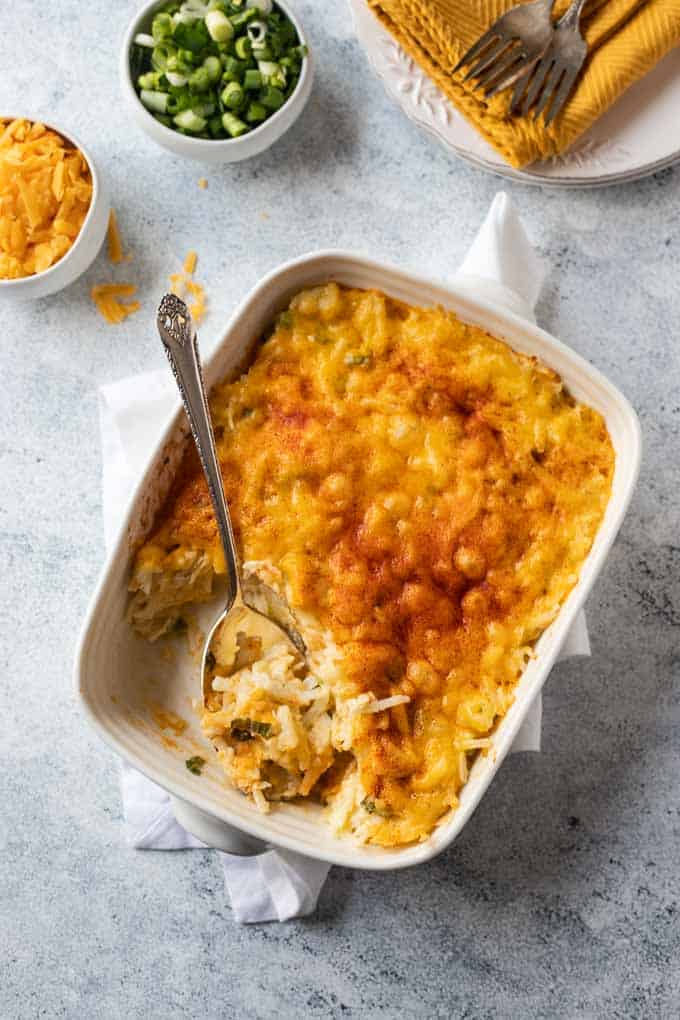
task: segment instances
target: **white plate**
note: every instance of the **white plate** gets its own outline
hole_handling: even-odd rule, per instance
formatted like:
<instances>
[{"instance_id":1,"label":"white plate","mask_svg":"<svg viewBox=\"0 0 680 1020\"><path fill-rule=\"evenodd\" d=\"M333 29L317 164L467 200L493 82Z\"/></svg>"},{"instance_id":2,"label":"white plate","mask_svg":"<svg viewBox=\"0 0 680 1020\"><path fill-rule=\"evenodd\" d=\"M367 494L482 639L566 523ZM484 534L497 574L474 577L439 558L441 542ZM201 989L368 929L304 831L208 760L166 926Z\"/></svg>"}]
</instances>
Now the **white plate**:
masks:
<instances>
[{"instance_id":1,"label":"white plate","mask_svg":"<svg viewBox=\"0 0 680 1020\"><path fill-rule=\"evenodd\" d=\"M389 96L396 101L409 118L428 131L457 156L478 167L524 183L558 187L599 186L638 179L667 167L680 159L680 49L676 48L647 75L628 90L610 110L564 154L524 170L511 168L442 93L436 85L374 17L364 0L349 0L359 41L367 53L371 65L382 81Z\"/></svg>"},{"instance_id":2,"label":"white plate","mask_svg":"<svg viewBox=\"0 0 680 1020\"><path fill-rule=\"evenodd\" d=\"M82 708L103 739L133 765L173 794L177 819L205 842L225 849L234 848L234 831L310 856L349 867L383 870L415 864L432 858L454 840L472 814L512 744L602 566L623 519L636 481L640 458L640 432L636 415L625 399L598 371L560 342L498 304L452 286L446 286L347 252L320 252L300 257L274 270L252 290L224 328L219 346L204 367L208 388L242 363L250 348L299 289L334 279L349 286L374 287L413 305L440 304L457 312L467 322L477 323L518 350L536 356L560 374L576 398L603 414L617 454L612 493L604 518L577 583L556 618L537 643L536 652L517 685L515 701L492 735L492 752L476 759L460 797L460 804L424 842L403 848L357 847L334 836L314 805L284 804L264 816L226 781L194 719L189 703L198 693L197 667L178 655L168 661L160 644L152 645L135 636L125 619L131 557L137 541L146 534L171 482L187 438L186 418L180 407L162 436L146 472L135 491L117 541L105 567L85 623L76 658L75 677ZM160 702L186 719L190 727L171 743L163 738L150 713L150 701ZM186 770L184 759L200 753L210 760L199 779ZM205 622L221 608L217 604L206 608Z\"/></svg>"}]
</instances>

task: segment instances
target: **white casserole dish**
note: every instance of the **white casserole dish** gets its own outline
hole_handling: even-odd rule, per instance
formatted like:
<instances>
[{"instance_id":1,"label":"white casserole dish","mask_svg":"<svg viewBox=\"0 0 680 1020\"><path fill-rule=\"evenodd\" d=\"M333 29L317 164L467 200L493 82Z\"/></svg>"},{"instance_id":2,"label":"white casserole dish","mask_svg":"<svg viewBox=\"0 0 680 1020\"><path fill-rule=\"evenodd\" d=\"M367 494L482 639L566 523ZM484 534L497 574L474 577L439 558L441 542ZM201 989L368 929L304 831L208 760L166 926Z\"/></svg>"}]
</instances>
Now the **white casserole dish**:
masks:
<instances>
[{"instance_id":1,"label":"white casserole dish","mask_svg":"<svg viewBox=\"0 0 680 1020\"><path fill-rule=\"evenodd\" d=\"M251 803L230 787L201 734L189 702L199 694L197 665L179 650L173 662L163 658L161 648L135 637L125 619L131 553L152 525L154 513L164 498L189 434L180 403L133 495L119 538L106 564L86 618L75 662L75 680L80 701L90 722L112 749L172 794L177 819L208 844L242 854L261 850L260 840L339 865L376 870L404 867L431 859L454 840L468 820L505 757L533 701L545 681L574 620L601 569L623 519L637 480L641 454L640 428L636 414L624 397L595 369L559 341L499 304L480 299L467 288L446 286L347 252L324 251L301 257L270 273L244 300L227 325L220 343L204 368L208 388L243 363L251 347L297 290L332 279L351 286L372 287L417 306L439 303L508 342L514 349L536 356L559 373L576 398L598 410L605 419L617 454L612 494L606 513L578 582L557 617L536 645L536 654L518 683L514 704L494 732L490 753L477 758L456 810L421 844L400 848L362 847L334 836L314 804L275 806L269 815L261 815ZM190 725L181 735L163 734L153 719L153 701L181 715ZM201 752L209 763L198 778L186 770L185 759ZM201 623L206 626L219 609L217 603L202 612Z\"/></svg>"}]
</instances>

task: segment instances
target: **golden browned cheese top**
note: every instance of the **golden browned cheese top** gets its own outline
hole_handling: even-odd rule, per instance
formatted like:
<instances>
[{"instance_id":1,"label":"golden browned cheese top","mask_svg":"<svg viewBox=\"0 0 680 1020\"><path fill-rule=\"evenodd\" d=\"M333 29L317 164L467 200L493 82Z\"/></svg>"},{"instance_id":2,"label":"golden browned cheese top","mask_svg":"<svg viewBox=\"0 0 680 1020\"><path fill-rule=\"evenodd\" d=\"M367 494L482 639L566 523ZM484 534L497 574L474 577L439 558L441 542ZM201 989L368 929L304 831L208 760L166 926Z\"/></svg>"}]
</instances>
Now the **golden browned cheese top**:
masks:
<instances>
[{"instance_id":1,"label":"golden browned cheese top","mask_svg":"<svg viewBox=\"0 0 680 1020\"><path fill-rule=\"evenodd\" d=\"M380 805L381 843L403 842L421 837L455 800L466 777L465 755L479 747L512 700L512 691L537 639L574 585L603 516L611 490L615 454L601 415L571 398L556 373L441 308L411 308L374 291L350 290L331 284L299 294L260 349L247 375L215 388L211 402L226 490L244 560L269 560L283 571L292 607L315 615L343 650L346 697L370 690L377 698L406 693L411 702L356 720L354 746L363 786ZM193 453L151 540L151 547L209 549L219 570L216 529L203 476Z\"/></svg>"}]
</instances>

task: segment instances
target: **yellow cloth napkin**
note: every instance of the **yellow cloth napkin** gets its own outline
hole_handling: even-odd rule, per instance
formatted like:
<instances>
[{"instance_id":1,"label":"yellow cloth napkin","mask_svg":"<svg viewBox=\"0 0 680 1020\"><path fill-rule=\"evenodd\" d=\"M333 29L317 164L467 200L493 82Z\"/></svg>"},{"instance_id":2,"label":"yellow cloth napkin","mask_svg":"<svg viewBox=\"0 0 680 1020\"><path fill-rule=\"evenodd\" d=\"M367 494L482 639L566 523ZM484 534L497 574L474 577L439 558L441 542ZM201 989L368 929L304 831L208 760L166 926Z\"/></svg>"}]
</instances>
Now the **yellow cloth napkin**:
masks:
<instances>
[{"instance_id":1,"label":"yellow cloth napkin","mask_svg":"<svg viewBox=\"0 0 680 1020\"><path fill-rule=\"evenodd\" d=\"M563 111L548 128L528 117L510 116L508 112L511 91L486 100L481 92L473 92L473 82L463 83L464 71L453 74L453 69L464 53L499 16L515 5L516 0L368 0L369 6L410 55L421 65L453 103L513 167L521 167L563 152L612 105L627 88L647 73L667 52L680 43L680 0L618 0L591 0L581 20L581 30L589 46L588 58L575 88ZM553 12L556 17L568 6L566 0L560 0Z\"/></svg>"}]
</instances>

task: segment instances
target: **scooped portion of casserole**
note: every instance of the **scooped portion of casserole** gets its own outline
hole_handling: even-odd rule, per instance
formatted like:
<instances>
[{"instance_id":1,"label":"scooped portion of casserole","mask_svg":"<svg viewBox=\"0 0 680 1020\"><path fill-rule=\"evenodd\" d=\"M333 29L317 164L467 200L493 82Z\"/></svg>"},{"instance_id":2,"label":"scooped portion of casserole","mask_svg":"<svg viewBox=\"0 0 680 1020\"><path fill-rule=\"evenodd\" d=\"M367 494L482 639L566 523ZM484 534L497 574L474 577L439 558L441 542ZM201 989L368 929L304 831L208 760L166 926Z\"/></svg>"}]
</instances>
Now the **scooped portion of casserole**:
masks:
<instances>
[{"instance_id":1,"label":"scooped portion of casserole","mask_svg":"<svg viewBox=\"0 0 680 1020\"><path fill-rule=\"evenodd\" d=\"M213 692L202 722L232 782L267 810L273 801L312 796L327 805L330 825L363 841L390 847L424 839L456 802L474 755L488 747L494 726L507 710L534 645L577 581L610 499L615 454L603 420L594 410L575 401L554 371L441 308L413 308L375 291L346 289L333 282L297 294L261 345L247 374L213 389L211 405L225 487L246 572L258 575L286 597L311 654L307 674L281 648L260 659L255 649L235 675L224 677L215 662ZM191 448L152 533L136 557L130 584L130 620L139 633L153 640L171 628L188 604L207 600L224 566L209 496L196 454Z\"/></svg>"}]
</instances>

